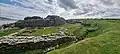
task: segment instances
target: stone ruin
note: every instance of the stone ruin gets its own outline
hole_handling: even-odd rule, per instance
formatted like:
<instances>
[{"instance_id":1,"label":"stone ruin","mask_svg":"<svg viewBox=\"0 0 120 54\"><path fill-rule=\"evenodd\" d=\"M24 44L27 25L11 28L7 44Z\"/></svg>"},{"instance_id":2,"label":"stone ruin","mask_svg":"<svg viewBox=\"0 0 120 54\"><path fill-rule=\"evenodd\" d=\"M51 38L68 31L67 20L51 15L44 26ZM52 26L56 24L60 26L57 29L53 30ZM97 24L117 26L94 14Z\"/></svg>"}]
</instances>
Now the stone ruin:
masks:
<instances>
[{"instance_id":1,"label":"stone ruin","mask_svg":"<svg viewBox=\"0 0 120 54\"><path fill-rule=\"evenodd\" d=\"M6 50L8 51L11 50L15 51L12 49L26 50L42 49L44 50L52 47L56 47L57 45L61 45L65 43L71 42L76 40L77 39L73 36L36 36L38 37L34 36L7 36L3 37L0 37L0 51L1 49L0 53L3 54L5 54L3 53L7 51Z\"/></svg>"},{"instance_id":2,"label":"stone ruin","mask_svg":"<svg viewBox=\"0 0 120 54\"><path fill-rule=\"evenodd\" d=\"M46 41L54 41L58 39L67 38L74 38L69 36L68 37L64 36L41 36L43 37L39 36L35 37L36 36L3 36L5 37L0 37L0 44L6 44L11 45L15 45L23 43L27 43L31 42L35 43L44 41L48 42Z\"/></svg>"}]
</instances>

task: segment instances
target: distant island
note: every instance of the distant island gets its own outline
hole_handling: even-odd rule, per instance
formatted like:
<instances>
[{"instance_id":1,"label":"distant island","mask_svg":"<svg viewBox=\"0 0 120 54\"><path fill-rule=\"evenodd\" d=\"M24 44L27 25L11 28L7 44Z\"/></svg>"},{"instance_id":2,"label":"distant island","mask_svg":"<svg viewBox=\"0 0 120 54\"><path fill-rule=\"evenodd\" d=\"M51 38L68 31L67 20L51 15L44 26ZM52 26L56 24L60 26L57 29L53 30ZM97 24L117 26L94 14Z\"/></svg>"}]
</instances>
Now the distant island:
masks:
<instances>
[{"instance_id":1,"label":"distant island","mask_svg":"<svg viewBox=\"0 0 120 54\"><path fill-rule=\"evenodd\" d=\"M4 17L0 17L0 25L13 23L17 21L19 20L8 18Z\"/></svg>"}]
</instances>

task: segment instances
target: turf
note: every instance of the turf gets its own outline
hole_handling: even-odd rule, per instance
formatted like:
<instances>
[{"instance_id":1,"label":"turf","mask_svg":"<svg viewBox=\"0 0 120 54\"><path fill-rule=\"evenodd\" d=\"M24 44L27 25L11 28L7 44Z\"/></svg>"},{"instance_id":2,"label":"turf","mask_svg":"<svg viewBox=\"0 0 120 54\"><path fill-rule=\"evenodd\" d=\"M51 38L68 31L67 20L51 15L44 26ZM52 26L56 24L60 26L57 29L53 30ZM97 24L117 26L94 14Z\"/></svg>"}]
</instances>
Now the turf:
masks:
<instances>
[{"instance_id":1,"label":"turf","mask_svg":"<svg viewBox=\"0 0 120 54\"><path fill-rule=\"evenodd\" d=\"M119 50L120 52L120 21L118 20L89 20L89 22L94 23L100 24L98 25L99 29L94 32L89 32L87 36L84 40L80 41L79 41L76 43L69 45L65 46L67 45L61 47L58 49L56 49L47 53L48 54L120 54ZM77 35L80 35L84 33L83 31L85 31L84 29L80 29L80 25L76 24L69 24L68 26L68 30L69 34L70 34L74 33L72 32L76 30ZM64 25L61 26L59 26L56 28L50 29L50 32L48 32L49 28L48 30L44 30L42 29L41 31L41 29L37 31L38 35L51 33L51 29L53 34L54 30L55 32L59 30L56 29L59 27L63 27ZM37 50L33 50L25 52L19 53L22 54L42 54L41 50L39 49ZM90 28L90 30L93 29L95 28ZM40 32L41 32L43 33L40 34Z\"/></svg>"},{"instance_id":2,"label":"turf","mask_svg":"<svg viewBox=\"0 0 120 54\"><path fill-rule=\"evenodd\" d=\"M0 36L5 36L18 31L20 29L11 29L13 30L9 29L11 30L0 31Z\"/></svg>"},{"instance_id":3,"label":"turf","mask_svg":"<svg viewBox=\"0 0 120 54\"><path fill-rule=\"evenodd\" d=\"M89 37L85 39L76 43L77 44L73 44L67 47L60 49L54 50L48 53L49 54L120 54L120 22L118 21L112 21L108 20L110 21L105 20L101 20L103 21L98 21L96 22L100 25L100 29L98 31L89 33L88 36Z\"/></svg>"},{"instance_id":4,"label":"turf","mask_svg":"<svg viewBox=\"0 0 120 54\"><path fill-rule=\"evenodd\" d=\"M77 29L81 27L81 25L79 24L68 24L68 30L67 31L69 35L73 35L73 32Z\"/></svg>"},{"instance_id":5,"label":"turf","mask_svg":"<svg viewBox=\"0 0 120 54\"><path fill-rule=\"evenodd\" d=\"M50 28L42 29L37 29L35 33L34 31L32 34L33 36L37 36L49 34L58 32L58 28L54 27Z\"/></svg>"},{"instance_id":6,"label":"turf","mask_svg":"<svg viewBox=\"0 0 120 54\"><path fill-rule=\"evenodd\" d=\"M30 33L28 32L24 33L20 33L20 35L23 34L28 34L32 36L38 36L50 34L54 33L58 33L60 29L60 28L65 27L65 25L61 25L59 26L55 26L47 28L49 27L47 27L35 29L36 28L30 29L27 30L36 30L34 32ZM69 35L72 35L74 31L75 30L80 27L80 24L67 24L67 28L68 30L67 31ZM44 30L44 28L45 28L45 29Z\"/></svg>"}]
</instances>

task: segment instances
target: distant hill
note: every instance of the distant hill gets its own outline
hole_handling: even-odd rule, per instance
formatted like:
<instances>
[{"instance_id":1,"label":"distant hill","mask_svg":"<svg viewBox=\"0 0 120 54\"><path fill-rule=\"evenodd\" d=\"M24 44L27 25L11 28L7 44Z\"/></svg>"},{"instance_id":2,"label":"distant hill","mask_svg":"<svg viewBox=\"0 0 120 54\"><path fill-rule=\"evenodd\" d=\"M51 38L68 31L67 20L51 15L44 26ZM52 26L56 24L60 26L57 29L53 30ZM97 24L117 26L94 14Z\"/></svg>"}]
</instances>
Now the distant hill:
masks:
<instances>
[{"instance_id":1,"label":"distant hill","mask_svg":"<svg viewBox=\"0 0 120 54\"><path fill-rule=\"evenodd\" d=\"M0 17L0 20L15 20L17 19L12 19L4 17Z\"/></svg>"}]
</instances>

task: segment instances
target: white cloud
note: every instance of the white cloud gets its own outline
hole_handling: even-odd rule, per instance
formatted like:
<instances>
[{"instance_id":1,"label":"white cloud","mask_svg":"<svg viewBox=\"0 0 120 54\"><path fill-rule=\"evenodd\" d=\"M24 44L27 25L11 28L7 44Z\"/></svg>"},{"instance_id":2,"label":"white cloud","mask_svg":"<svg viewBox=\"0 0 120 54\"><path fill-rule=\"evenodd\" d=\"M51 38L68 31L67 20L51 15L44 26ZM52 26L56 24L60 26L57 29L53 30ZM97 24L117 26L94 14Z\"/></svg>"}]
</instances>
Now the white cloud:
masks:
<instances>
[{"instance_id":1,"label":"white cloud","mask_svg":"<svg viewBox=\"0 0 120 54\"><path fill-rule=\"evenodd\" d=\"M49 14L53 14L62 16L66 18L72 18L87 17L120 17L120 0L11 0L11 2L16 2L16 4L14 5L10 5L2 3L0 3L0 16L13 18L16 19L22 19L27 16L31 16L36 15L44 17ZM21 4L22 5L17 5L17 3Z\"/></svg>"}]
</instances>

